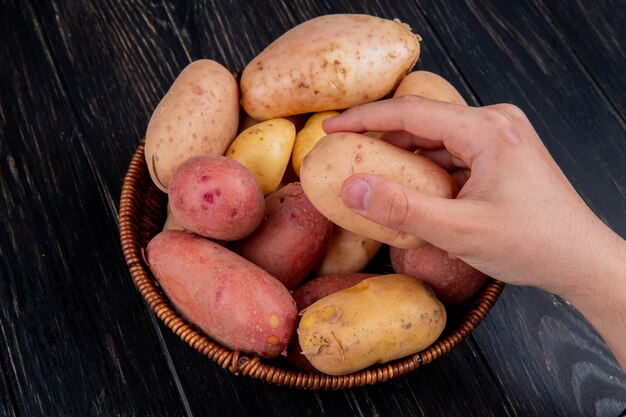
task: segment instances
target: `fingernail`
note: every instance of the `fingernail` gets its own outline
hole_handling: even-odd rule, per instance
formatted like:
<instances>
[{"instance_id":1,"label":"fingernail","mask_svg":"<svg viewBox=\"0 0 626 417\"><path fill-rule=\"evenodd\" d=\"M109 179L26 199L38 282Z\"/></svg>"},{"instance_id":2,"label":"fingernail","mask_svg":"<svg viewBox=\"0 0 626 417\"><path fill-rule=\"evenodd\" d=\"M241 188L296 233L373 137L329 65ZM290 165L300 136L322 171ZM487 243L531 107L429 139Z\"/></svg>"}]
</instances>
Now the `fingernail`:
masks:
<instances>
[{"instance_id":1,"label":"fingernail","mask_svg":"<svg viewBox=\"0 0 626 417\"><path fill-rule=\"evenodd\" d=\"M332 119L334 119L338 116L332 116L325 118L322 122L322 127L325 133L326 131L327 133L327 127L326 127L329 120L330 120L332 124Z\"/></svg>"},{"instance_id":2,"label":"fingernail","mask_svg":"<svg viewBox=\"0 0 626 417\"><path fill-rule=\"evenodd\" d=\"M361 178L357 178L344 184L342 192L342 199L347 206L360 211L365 210L370 196L371 188L371 184L367 181Z\"/></svg>"}]
</instances>

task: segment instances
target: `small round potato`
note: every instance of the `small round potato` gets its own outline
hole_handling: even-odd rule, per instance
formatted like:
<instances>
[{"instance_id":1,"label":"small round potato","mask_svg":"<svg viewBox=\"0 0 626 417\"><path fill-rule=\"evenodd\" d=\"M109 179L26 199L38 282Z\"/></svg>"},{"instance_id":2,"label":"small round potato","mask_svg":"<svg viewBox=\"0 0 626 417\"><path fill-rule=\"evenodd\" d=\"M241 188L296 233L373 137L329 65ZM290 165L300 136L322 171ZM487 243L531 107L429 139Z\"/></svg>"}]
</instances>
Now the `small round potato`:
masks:
<instances>
[{"instance_id":1,"label":"small round potato","mask_svg":"<svg viewBox=\"0 0 626 417\"><path fill-rule=\"evenodd\" d=\"M237 82L233 74L220 64L214 61L205 59L192 62L178 76L153 113L146 131L145 158L152 179L156 186L167 193L170 177L179 164L192 157L202 155L223 155L236 135L239 117L239 92Z\"/></svg>"},{"instance_id":2,"label":"small round potato","mask_svg":"<svg viewBox=\"0 0 626 417\"><path fill-rule=\"evenodd\" d=\"M182 163L175 171L170 182L169 202L173 215L185 229L209 238L228 241L238 240L252 233L263 219L265 207L263 194L254 176L238 162L224 156L206 156L193 157Z\"/></svg>"},{"instance_id":3,"label":"small round potato","mask_svg":"<svg viewBox=\"0 0 626 417\"><path fill-rule=\"evenodd\" d=\"M288 120L279 118L255 124L240 133L227 150L226 155L242 164L255 176L260 185L264 195L268 195L276 189L282 179L290 159L296 136L295 125Z\"/></svg>"},{"instance_id":4,"label":"small round potato","mask_svg":"<svg viewBox=\"0 0 626 417\"><path fill-rule=\"evenodd\" d=\"M327 374L340 375L357 371L376 363L385 363L420 351L434 343L443 331L446 321L446 311L428 286L416 278L407 275L393 274L369 278L349 288L336 292L318 300L303 311L297 332L302 352L316 369Z\"/></svg>"}]
</instances>

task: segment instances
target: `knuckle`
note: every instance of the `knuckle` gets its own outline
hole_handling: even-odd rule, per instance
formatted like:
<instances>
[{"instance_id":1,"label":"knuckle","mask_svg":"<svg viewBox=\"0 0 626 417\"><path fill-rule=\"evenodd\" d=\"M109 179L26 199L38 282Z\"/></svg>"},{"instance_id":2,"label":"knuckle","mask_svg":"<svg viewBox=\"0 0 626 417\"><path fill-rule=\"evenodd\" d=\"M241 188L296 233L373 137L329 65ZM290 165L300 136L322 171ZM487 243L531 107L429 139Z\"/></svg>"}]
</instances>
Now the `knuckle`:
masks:
<instances>
[{"instance_id":1,"label":"knuckle","mask_svg":"<svg viewBox=\"0 0 626 417\"><path fill-rule=\"evenodd\" d=\"M526 117L524 112L520 108L515 105L508 103L502 103L495 106L496 110L503 113L513 120L525 119Z\"/></svg>"},{"instance_id":2,"label":"knuckle","mask_svg":"<svg viewBox=\"0 0 626 417\"><path fill-rule=\"evenodd\" d=\"M409 218L409 202L406 194L403 189L399 189L393 194L387 209L388 210L386 222L388 226L398 228L405 225Z\"/></svg>"},{"instance_id":3,"label":"knuckle","mask_svg":"<svg viewBox=\"0 0 626 417\"><path fill-rule=\"evenodd\" d=\"M499 137L507 137L511 132L516 130L516 122L510 114L502 110L500 106L509 106L507 105L496 105L485 109L485 118L489 126L491 131L495 133Z\"/></svg>"},{"instance_id":4,"label":"knuckle","mask_svg":"<svg viewBox=\"0 0 626 417\"><path fill-rule=\"evenodd\" d=\"M408 94L410 95L405 95L395 98L395 100L402 105L407 105L411 106L421 104L424 100L424 98L416 95L414 95Z\"/></svg>"}]
</instances>

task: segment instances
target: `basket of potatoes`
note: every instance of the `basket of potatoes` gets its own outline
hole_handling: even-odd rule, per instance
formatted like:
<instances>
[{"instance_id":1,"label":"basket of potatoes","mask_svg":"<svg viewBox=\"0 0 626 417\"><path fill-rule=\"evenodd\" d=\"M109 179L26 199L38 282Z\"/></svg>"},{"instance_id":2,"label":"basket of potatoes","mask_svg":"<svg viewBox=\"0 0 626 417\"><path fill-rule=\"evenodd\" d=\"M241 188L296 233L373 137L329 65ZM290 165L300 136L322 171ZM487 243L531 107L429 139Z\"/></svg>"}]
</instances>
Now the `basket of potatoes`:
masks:
<instances>
[{"instance_id":1,"label":"basket of potatoes","mask_svg":"<svg viewBox=\"0 0 626 417\"><path fill-rule=\"evenodd\" d=\"M294 388L337 389L375 383L405 374L449 352L474 330L497 300L503 286L419 238L378 225L345 208L340 197L341 184L353 173L365 172L382 175L435 196L453 199L457 190L449 173L418 153L401 150L377 138L377 132L324 134L322 120L353 106L387 97L412 94L465 105L462 96L440 76L422 71L411 72L419 56L421 38L402 22L364 15L337 14L318 17L292 28L252 60L238 77L214 60L193 61L181 72L152 115L146 133L131 160L122 188L119 213L122 250L134 283L153 312L186 343L231 372Z\"/></svg>"}]
</instances>

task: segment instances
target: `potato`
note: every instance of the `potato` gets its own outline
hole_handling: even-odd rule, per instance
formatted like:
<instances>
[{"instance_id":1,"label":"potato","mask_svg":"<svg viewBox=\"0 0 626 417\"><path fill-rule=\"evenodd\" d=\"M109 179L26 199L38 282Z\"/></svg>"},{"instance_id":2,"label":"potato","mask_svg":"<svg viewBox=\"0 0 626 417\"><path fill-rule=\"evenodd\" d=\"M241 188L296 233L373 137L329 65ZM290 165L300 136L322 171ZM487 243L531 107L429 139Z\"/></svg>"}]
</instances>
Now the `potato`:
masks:
<instances>
[{"instance_id":1,"label":"potato","mask_svg":"<svg viewBox=\"0 0 626 417\"><path fill-rule=\"evenodd\" d=\"M307 121L302 130L297 133L294 146L292 153L292 165L295 172L298 177L302 160L306 155L322 137L326 136L326 134L322 127L322 123L326 118L338 115L341 113L334 111L327 111L313 114Z\"/></svg>"},{"instance_id":2,"label":"potato","mask_svg":"<svg viewBox=\"0 0 626 417\"><path fill-rule=\"evenodd\" d=\"M209 60L197 60L188 65L176 79L153 113L147 128L145 146L145 156L150 175L156 186L167 193L170 178L177 166L185 160L198 155L223 155L236 135L239 116L239 92L237 82L233 74L217 62Z\"/></svg>"},{"instance_id":3,"label":"potato","mask_svg":"<svg viewBox=\"0 0 626 417\"><path fill-rule=\"evenodd\" d=\"M408 95L416 95L435 100L462 105L468 105L460 94L450 83L440 76L434 73L426 71L416 71L407 75L398 86L393 97Z\"/></svg>"},{"instance_id":4,"label":"potato","mask_svg":"<svg viewBox=\"0 0 626 417\"><path fill-rule=\"evenodd\" d=\"M297 316L294 300L282 284L266 272L218 244L194 234L180 231L164 231L154 237L146 248L146 260L151 270L176 310L187 320L199 328L211 338L229 348L253 353L269 358L278 356L286 347L292 338Z\"/></svg>"},{"instance_id":5,"label":"potato","mask_svg":"<svg viewBox=\"0 0 626 417\"><path fill-rule=\"evenodd\" d=\"M426 243L420 238L373 222L357 214L343 204L340 193L343 182L353 174L364 173L380 175L426 194L447 198L453 198L455 191L455 185L451 176L437 164L422 156L396 147L383 141L355 133L347 132L337 132L322 138L304 159L301 167L300 176L303 189L315 207L335 224L362 236L397 247L408 248L421 246Z\"/></svg>"},{"instance_id":6,"label":"potato","mask_svg":"<svg viewBox=\"0 0 626 417\"><path fill-rule=\"evenodd\" d=\"M348 108L360 104L377 100L392 92L406 73L410 71L419 57L421 38L413 34L408 26L399 22L366 15L337 14L317 17L294 27L272 43L246 66L240 79L241 103L248 114L257 119L264 120L288 115Z\"/></svg>"},{"instance_id":7,"label":"potato","mask_svg":"<svg viewBox=\"0 0 626 417\"><path fill-rule=\"evenodd\" d=\"M456 257L451 257L447 252L432 245L428 244L419 248L411 249L390 248L390 256L394 272L415 276L427 283L433 290L440 301L446 305L459 305L470 299L486 282L487 276Z\"/></svg>"},{"instance_id":8,"label":"potato","mask_svg":"<svg viewBox=\"0 0 626 417\"><path fill-rule=\"evenodd\" d=\"M242 107L240 114L240 118L238 130L238 134L251 127L259 123L259 120L254 119L245 112ZM309 114L299 114L283 117L287 120L294 124L296 131L297 132L303 128L305 124L309 117Z\"/></svg>"},{"instance_id":9,"label":"potato","mask_svg":"<svg viewBox=\"0 0 626 417\"><path fill-rule=\"evenodd\" d=\"M244 257L267 271L282 282L289 289L295 288L311 271L324 253L326 243L332 229L332 223L318 212L310 202L302 190L300 183L292 183L275 192L266 199L266 205L265 218L257 230L237 246L235 250Z\"/></svg>"},{"instance_id":10,"label":"potato","mask_svg":"<svg viewBox=\"0 0 626 417\"><path fill-rule=\"evenodd\" d=\"M300 312L318 300L326 296L336 292L350 287L359 283L365 279L379 275L370 273L342 273L316 277L300 285L292 294L296 304L297 310Z\"/></svg>"},{"instance_id":11,"label":"potato","mask_svg":"<svg viewBox=\"0 0 626 417\"><path fill-rule=\"evenodd\" d=\"M376 275L377 274L356 273L351 274L338 274L318 277L305 283L296 289L292 294L298 311L302 311L312 303L328 295L338 291L355 285L363 280ZM287 361L292 365L303 370L312 371L316 370L302 353L301 347L297 338L293 339L287 350Z\"/></svg>"},{"instance_id":12,"label":"potato","mask_svg":"<svg viewBox=\"0 0 626 417\"><path fill-rule=\"evenodd\" d=\"M446 321L446 311L428 286L416 278L407 275L393 274L369 278L349 288L336 292L317 301L304 310L297 332L302 351L314 367L324 373L332 375L342 375L360 370L376 363L385 363L420 351L434 343L443 331Z\"/></svg>"},{"instance_id":13,"label":"potato","mask_svg":"<svg viewBox=\"0 0 626 417\"><path fill-rule=\"evenodd\" d=\"M163 231L168 230L185 230L185 229L181 224L177 218L172 214L171 210L171 206L168 200L167 209L167 217L162 229Z\"/></svg>"},{"instance_id":14,"label":"potato","mask_svg":"<svg viewBox=\"0 0 626 417\"><path fill-rule=\"evenodd\" d=\"M296 133L293 123L281 118L264 121L253 125L239 134L227 150L225 155L239 162L251 172L252 172L260 185L264 195L268 195L276 189L282 178L289 161L294 144Z\"/></svg>"},{"instance_id":15,"label":"potato","mask_svg":"<svg viewBox=\"0 0 626 417\"><path fill-rule=\"evenodd\" d=\"M170 183L169 203L174 216L185 229L209 238L230 241L238 240L252 233L262 221L265 209L264 197L259 185L253 175L238 162L224 156L214 156L206 155L188 159L179 166L172 176Z\"/></svg>"},{"instance_id":16,"label":"potato","mask_svg":"<svg viewBox=\"0 0 626 417\"><path fill-rule=\"evenodd\" d=\"M335 225L327 246L325 254L315 270L315 274L319 276L338 274L344 274L358 272L365 268L381 247L382 243L372 239L354 233Z\"/></svg>"}]
</instances>

